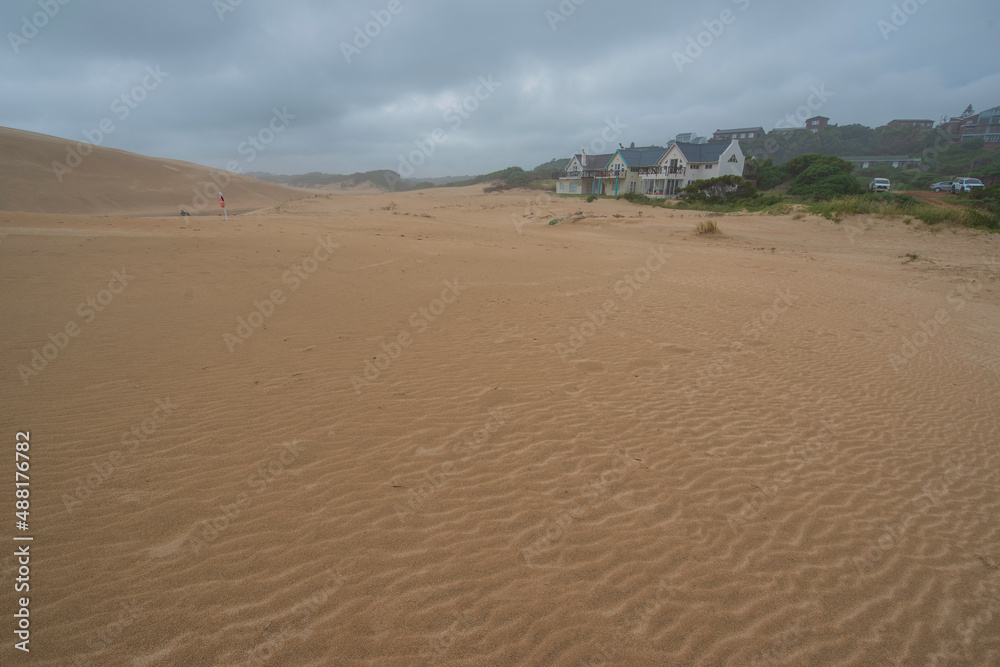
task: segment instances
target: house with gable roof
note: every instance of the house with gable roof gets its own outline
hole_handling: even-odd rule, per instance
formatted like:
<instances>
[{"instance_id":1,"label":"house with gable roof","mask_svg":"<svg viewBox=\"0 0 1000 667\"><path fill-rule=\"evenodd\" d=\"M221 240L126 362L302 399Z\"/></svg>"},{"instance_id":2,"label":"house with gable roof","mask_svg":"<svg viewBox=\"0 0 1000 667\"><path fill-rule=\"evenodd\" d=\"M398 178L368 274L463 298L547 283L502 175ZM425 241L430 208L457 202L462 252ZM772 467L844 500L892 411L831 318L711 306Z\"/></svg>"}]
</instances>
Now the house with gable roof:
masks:
<instances>
[{"instance_id":1,"label":"house with gable roof","mask_svg":"<svg viewBox=\"0 0 1000 667\"><path fill-rule=\"evenodd\" d=\"M666 197L675 195L677 191L697 180L708 179L726 175L743 176L745 158L738 140L731 140L728 144L721 142L711 142L700 144L673 142L653 167L640 168L642 185L639 191L651 197Z\"/></svg>"},{"instance_id":2,"label":"house with gable roof","mask_svg":"<svg viewBox=\"0 0 1000 667\"><path fill-rule=\"evenodd\" d=\"M580 154L574 155L567 166L564 174L557 182L557 194L606 194L606 181L603 181L599 174L604 172L614 154L588 155L584 149Z\"/></svg>"},{"instance_id":3,"label":"house with gable roof","mask_svg":"<svg viewBox=\"0 0 1000 667\"><path fill-rule=\"evenodd\" d=\"M610 181L607 194L616 196L627 193L634 193L641 192L644 171L656 167L665 153L665 149L656 147L649 147L633 148L620 148L613 156L607 166L607 177Z\"/></svg>"}]
</instances>

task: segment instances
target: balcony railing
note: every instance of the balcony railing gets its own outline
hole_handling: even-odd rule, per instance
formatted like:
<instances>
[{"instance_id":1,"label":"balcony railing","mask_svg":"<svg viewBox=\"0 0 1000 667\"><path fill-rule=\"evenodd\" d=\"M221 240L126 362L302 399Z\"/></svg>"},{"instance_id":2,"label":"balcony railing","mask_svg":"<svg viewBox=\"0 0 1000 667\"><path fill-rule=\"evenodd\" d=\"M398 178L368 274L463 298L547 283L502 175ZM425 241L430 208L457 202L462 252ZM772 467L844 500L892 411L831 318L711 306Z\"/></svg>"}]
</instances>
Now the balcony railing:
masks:
<instances>
[{"instance_id":1,"label":"balcony railing","mask_svg":"<svg viewBox=\"0 0 1000 667\"><path fill-rule=\"evenodd\" d=\"M682 166L659 166L655 167L643 167L638 170L644 176L684 175L686 172L686 167Z\"/></svg>"},{"instance_id":2,"label":"balcony railing","mask_svg":"<svg viewBox=\"0 0 1000 667\"><path fill-rule=\"evenodd\" d=\"M562 178L574 179L583 178L625 178L628 173L626 170L587 170L583 171L564 172Z\"/></svg>"}]
</instances>

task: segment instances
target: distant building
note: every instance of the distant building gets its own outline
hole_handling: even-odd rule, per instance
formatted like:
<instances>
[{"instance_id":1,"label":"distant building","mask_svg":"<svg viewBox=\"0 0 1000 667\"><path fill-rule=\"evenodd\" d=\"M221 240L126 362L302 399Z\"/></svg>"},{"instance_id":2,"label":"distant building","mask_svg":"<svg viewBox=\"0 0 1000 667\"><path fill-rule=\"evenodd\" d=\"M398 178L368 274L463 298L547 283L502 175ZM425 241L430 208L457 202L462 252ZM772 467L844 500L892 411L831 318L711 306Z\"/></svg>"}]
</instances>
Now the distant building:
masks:
<instances>
[{"instance_id":1,"label":"distant building","mask_svg":"<svg viewBox=\"0 0 1000 667\"><path fill-rule=\"evenodd\" d=\"M722 129L716 131L713 135L709 142L729 142L735 140L741 140L750 141L762 137L765 133L762 127L752 127L748 128Z\"/></svg>"},{"instance_id":2,"label":"distant building","mask_svg":"<svg viewBox=\"0 0 1000 667\"><path fill-rule=\"evenodd\" d=\"M929 129L934 127L934 120L924 119L894 119L888 123L885 127L893 129L908 127L914 127L924 129Z\"/></svg>"},{"instance_id":3,"label":"distant building","mask_svg":"<svg viewBox=\"0 0 1000 667\"><path fill-rule=\"evenodd\" d=\"M681 143L702 144L706 143L708 139L689 132L690 133L681 133L675 136L675 141Z\"/></svg>"},{"instance_id":4,"label":"distant building","mask_svg":"<svg viewBox=\"0 0 1000 667\"><path fill-rule=\"evenodd\" d=\"M850 162L863 169L878 165L887 165L896 168L918 167L921 163L921 158L913 158L905 156L840 156L845 160Z\"/></svg>"},{"instance_id":5,"label":"distant building","mask_svg":"<svg viewBox=\"0 0 1000 667\"><path fill-rule=\"evenodd\" d=\"M975 122L978 118L978 114L975 113L971 103L959 117L944 117L938 126L938 132L954 140L959 140L961 135L963 125L968 121Z\"/></svg>"},{"instance_id":6,"label":"distant building","mask_svg":"<svg viewBox=\"0 0 1000 667\"><path fill-rule=\"evenodd\" d=\"M815 116L806 120L806 129L814 133L827 128L829 124L830 117Z\"/></svg>"},{"instance_id":7,"label":"distant building","mask_svg":"<svg viewBox=\"0 0 1000 667\"><path fill-rule=\"evenodd\" d=\"M966 118L959 128L960 135L959 140L964 142L974 139L981 139L986 143L1000 143L1000 107L993 107L970 117Z\"/></svg>"}]
</instances>

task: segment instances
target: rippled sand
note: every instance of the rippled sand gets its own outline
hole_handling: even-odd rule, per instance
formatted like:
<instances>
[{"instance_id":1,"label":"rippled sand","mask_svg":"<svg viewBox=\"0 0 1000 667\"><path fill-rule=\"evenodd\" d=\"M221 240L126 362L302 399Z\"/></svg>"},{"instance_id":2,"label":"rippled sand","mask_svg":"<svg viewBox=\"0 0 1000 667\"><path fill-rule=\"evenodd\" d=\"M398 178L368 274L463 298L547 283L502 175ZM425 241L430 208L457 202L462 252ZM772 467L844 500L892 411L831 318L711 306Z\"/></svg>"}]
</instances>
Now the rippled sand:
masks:
<instances>
[{"instance_id":1,"label":"rippled sand","mask_svg":"<svg viewBox=\"0 0 1000 667\"><path fill-rule=\"evenodd\" d=\"M733 216L716 218L723 235L696 236L693 225L705 217L606 201L554 200L523 191L492 196L465 189L406 194L318 197L239 217L125 219L1 213L3 432L32 431L32 665L1000 665L1000 237L888 220ZM22 382L35 350L56 356ZM60 334L73 322L79 331L57 350ZM15 656L10 635L0 654L5 665ZM2 560L5 582L13 579L14 559ZM14 608L12 588L4 584L4 609Z\"/></svg>"}]
</instances>

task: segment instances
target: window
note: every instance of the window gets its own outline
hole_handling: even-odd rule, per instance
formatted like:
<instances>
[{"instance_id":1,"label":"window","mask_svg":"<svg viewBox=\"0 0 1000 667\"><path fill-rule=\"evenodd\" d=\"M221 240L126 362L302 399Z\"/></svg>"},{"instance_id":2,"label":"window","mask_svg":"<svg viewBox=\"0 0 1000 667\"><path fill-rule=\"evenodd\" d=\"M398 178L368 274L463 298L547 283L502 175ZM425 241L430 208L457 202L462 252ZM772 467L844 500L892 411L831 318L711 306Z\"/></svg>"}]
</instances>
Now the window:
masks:
<instances>
[{"instance_id":1,"label":"window","mask_svg":"<svg viewBox=\"0 0 1000 667\"><path fill-rule=\"evenodd\" d=\"M700 168L700 165L695 164L691 164L691 169L696 170Z\"/></svg>"},{"instance_id":2,"label":"window","mask_svg":"<svg viewBox=\"0 0 1000 667\"><path fill-rule=\"evenodd\" d=\"M745 139L746 137L746 133L741 133L739 137L741 139Z\"/></svg>"},{"instance_id":3,"label":"window","mask_svg":"<svg viewBox=\"0 0 1000 667\"><path fill-rule=\"evenodd\" d=\"M728 161L730 163L738 163L738 160L735 154L731 156Z\"/></svg>"},{"instance_id":4,"label":"window","mask_svg":"<svg viewBox=\"0 0 1000 667\"><path fill-rule=\"evenodd\" d=\"M630 193L635 193L637 184L634 180L630 183L630 187L629 189Z\"/></svg>"}]
</instances>

